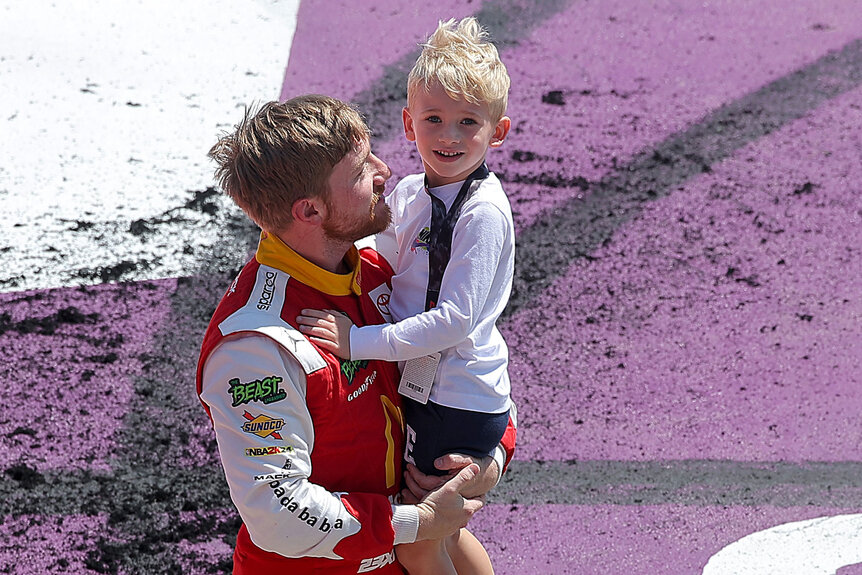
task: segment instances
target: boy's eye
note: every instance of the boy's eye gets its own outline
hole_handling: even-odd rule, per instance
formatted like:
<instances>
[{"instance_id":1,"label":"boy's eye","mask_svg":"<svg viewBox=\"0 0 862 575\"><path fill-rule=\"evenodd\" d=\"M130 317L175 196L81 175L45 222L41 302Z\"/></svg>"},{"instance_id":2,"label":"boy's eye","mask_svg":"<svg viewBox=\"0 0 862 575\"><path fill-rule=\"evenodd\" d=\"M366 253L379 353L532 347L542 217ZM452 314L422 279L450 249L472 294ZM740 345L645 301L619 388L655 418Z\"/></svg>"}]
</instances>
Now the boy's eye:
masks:
<instances>
[{"instance_id":1,"label":"boy's eye","mask_svg":"<svg viewBox=\"0 0 862 575\"><path fill-rule=\"evenodd\" d=\"M441 121L441 119L437 116L431 116L426 119L428 122L435 123L440 123Z\"/></svg>"},{"instance_id":2,"label":"boy's eye","mask_svg":"<svg viewBox=\"0 0 862 575\"><path fill-rule=\"evenodd\" d=\"M462 123L466 125L473 125L477 123L474 119L470 118L464 118L466 119L462 120Z\"/></svg>"}]
</instances>

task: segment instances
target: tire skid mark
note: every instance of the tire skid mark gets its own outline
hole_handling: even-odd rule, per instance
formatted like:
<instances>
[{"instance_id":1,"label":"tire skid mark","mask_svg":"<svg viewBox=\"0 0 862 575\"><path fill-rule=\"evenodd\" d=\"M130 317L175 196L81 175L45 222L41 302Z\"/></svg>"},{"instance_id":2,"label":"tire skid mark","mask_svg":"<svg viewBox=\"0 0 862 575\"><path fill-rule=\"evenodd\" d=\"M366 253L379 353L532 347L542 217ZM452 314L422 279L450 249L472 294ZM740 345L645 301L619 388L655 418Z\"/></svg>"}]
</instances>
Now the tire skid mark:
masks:
<instances>
[{"instance_id":1,"label":"tire skid mark","mask_svg":"<svg viewBox=\"0 0 862 575\"><path fill-rule=\"evenodd\" d=\"M518 235L514 287L504 316L510 319L521 309L530 305L554 280L567 272L573 260L588 257L593 250L611 239L616 229L639 213L644 204L668 195L690 178L711 171L712 167L745 146L808 114L824 103L859 86L862 81L862 39L856 39L837 51L828 53L813 63L774 81L742 98L722 106L683 132L675 134L656 146L648 148L598 182L584 182L582 178L554 181L553 187L585 190L584 199L573 199L546 212ZM507 176L504 170L500 175L504 182Z\"/></svg>"}]
</instances>

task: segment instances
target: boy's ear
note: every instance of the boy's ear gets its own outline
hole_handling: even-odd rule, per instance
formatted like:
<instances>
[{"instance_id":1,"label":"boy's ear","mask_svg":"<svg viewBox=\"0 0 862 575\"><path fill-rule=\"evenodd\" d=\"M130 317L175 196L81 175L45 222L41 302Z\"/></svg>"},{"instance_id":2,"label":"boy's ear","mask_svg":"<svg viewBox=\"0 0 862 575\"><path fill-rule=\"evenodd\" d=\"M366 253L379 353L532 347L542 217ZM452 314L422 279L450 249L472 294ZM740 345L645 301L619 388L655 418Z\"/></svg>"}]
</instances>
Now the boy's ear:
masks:
<instances>
[{"instance_id":1,"label":"boy's ear","mask_svg":"<svg viewBox=\"0 0 862 575\"><path fill-rule=\"evenodd\" d=\"M489 144L490 147L498 147L502 145L509 132L511 125L510 117L504 116L496 124L494 133Z\"/></svg>"},{"instance_id":2,"label":"boy's ear","mask_svg":"<svg viewBox=\"0 0 862 575\"><path fill-rule=\"evenodd\" d=\"M402 111L402 119L404 128L405 138L409 141L415 141L416 138L413 126L413 120L407 107L404 107Z\"/></svg>"},{"instance_id":3,"label":"boy's ear","mask_svg":"<svg viewBox=\"0 0 862 575\"><path fill-rule=\"evenodd\" d=\"M300 199L295 201L291 208L291 214L295 222L312 225L320 225L323 221L325 214L325 207L322 201L314 197Z\"/></svg>"}]
</instances>

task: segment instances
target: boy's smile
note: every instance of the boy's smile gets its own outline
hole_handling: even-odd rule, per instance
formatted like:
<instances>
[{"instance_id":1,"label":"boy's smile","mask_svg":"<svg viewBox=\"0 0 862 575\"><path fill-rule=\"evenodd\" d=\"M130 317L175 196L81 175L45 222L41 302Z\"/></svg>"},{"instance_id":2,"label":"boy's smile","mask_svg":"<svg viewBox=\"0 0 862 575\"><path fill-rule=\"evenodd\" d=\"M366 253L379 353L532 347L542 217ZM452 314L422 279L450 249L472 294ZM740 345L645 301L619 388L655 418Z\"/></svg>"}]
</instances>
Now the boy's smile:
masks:
<instances>
[{"instance_id":1,"label":"boy's smile","mask_svg":"<svg viewBox=\"0 0 862 575\"><path fill-rule=\"evenodd\" d=\"M510 128L510 120L505 116L497 121L492 118L487 103L475 104L463 98L453 99L448 95L440 84L435 82L426 90L417 90L408 106L402 111L406 139L415 141L424 165L430 187L435 187L464 180L484 161L488 146L496 147L502 144Z\"/></svg>"}]
</instances>

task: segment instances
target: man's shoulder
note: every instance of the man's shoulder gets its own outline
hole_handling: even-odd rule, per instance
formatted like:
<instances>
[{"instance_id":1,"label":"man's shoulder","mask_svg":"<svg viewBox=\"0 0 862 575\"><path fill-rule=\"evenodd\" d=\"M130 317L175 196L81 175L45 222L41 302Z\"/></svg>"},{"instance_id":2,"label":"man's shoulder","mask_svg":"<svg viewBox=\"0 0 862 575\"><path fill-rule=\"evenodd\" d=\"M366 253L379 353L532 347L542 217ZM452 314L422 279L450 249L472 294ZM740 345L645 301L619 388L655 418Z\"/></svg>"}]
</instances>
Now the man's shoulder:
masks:
<instances>
[{"instance_id":1,"label":"man's shoulder","mask_svg":"<svg viewBox=\"0 0 862 575\"><path fill-rule=\"evenodd\" d=\"M362 264L360 285L364 291L374 288L382 284L388 284L394 274L394 270L387 259L373 247L363 247L359 251Z\"/></svg>"}]
</instances>

